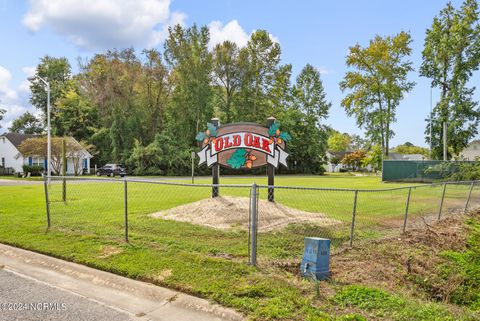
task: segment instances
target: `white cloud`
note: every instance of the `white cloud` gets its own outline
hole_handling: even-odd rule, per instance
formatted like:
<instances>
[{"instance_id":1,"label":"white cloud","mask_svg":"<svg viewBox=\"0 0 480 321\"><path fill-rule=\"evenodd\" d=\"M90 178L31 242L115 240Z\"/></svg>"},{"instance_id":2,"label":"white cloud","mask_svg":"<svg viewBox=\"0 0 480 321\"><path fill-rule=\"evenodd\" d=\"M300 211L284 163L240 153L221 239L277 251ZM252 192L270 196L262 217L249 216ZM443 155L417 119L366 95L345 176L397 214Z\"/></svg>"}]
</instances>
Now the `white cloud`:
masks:
<instances>
[{"instance_id":1,"label":"white cloud","mask_svg":"<svg viewBox=\"0 0 480 321\"><path fill-rule=\"evenodd\" d=\"M321 75L327 75L331 73L332 71L323 66L321 67L319 67L318 70Z\"/></svg>"},{"instance_id":2,"label":"white cloud","mask_svg":"<svg viewBox=\"0 0 480 321\"><path fill-rule=\"evenodd\" d=\"M8 130L11 125L13 120L17 118L25 112L28 111L32 111L34 108L28 104L26 99L22 99L24 95L19 95L19 91L21 94L22 83L19 87L19 90L14 90L11 85L11 81L12 77L10 71L4 67L0 65L0 108L6 110L3 121L0 121L0 132ZM24 68L24 71L27 75L29 70Z\"/></svg>"},{"instance_id":3,"label":"white cloud","mask_svg":"<svg viewBox=\"0 0 480 321\"><path fill-rule=\"evenodd\" d=\"M21 94L25 95L29 95L31 91L30 90L30 83L26 78L25 80L21 82L19 86L17 88L18 93ZM23 67L22 70L25 74L27 78L35 75L36 68L34 67Z\"/></svg>"},{"instance_id":4,"label":"white cloud","mask_svg":"<svg viewBox=\"0 0 480 321\"><path fill-rule=\"evenodd\" d=\"M239 24L237 20L232 20L224 26L220 21L213 21L209 24L210 38L209 47L212 48L218 44L223 42L227 40L234 42L239 46L242 47L246 45L249 39L249 36Z\"/></svg>"},{"instance_id":5,"label":"white cloud","mask_svg":"<svg viewBox=\"0 0 480 321\"><path fill-rule=\"evenodd\" d=\"M254 30L249 34L241 27L237 20L233 20L224 25L219 21L213 21L208 25L210 33L210 38L209 47L214 48L218 44L223 42L227 40L231 41L235 43L240 47L244 47L247 43L249 39L251 34L257 30ZM274 42L279 43L279 39L271 34L269 34L270 39Z\"/></svg>"},{"instance_id":6,"label":"white cloud","mask_svg":"<svg viewBox=\"0 0 480 321\"><path fill-rule=\"evenodd\" d=\"M165 39L168 25L178 23L183 24L186 17L184 13L170 12L170 0L36 0L29 0L29 8L22 21L25 27L33 32L37 32L43 27L48 27L56 33L66 37L77 46L89 50L112 48L122 48L132 46L155 46Z\"/></svg>"}]
</instances>

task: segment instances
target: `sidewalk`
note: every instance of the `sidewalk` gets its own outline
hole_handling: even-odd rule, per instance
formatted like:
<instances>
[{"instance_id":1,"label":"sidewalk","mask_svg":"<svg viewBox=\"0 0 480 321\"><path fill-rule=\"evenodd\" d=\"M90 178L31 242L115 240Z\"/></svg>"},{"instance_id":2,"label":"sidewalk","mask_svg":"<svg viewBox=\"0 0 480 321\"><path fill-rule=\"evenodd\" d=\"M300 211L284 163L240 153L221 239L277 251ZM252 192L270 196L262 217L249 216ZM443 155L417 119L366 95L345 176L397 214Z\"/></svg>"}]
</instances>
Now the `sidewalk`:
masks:
<instances>
[{"instance_id":1,"label":"sidewalk","mask_svg":"<svg viewBox=\"0 0 480 321\"><path fill-rule=\"evenodd\" d=\"M100 304L108 308L129 315L131 320L141 320L164 321L170 320L181 321L237 321L244 320L242 316L234 311L222 307L202 299L150 284L130 279L106 272L32 252L5 245L0 244L0 264L10 279L14 276L32 280L48 285L51 292L60 291L65 291ZM76 320L89 319L81 315L84 310L66 309L61 319ZM6 299L2 292L9 291L5 285L0 284L0 298ZM14 301L25 303L25 298L19 297ZM0 311L5 316L6 311Z\"/></svg>"}]
</instances>

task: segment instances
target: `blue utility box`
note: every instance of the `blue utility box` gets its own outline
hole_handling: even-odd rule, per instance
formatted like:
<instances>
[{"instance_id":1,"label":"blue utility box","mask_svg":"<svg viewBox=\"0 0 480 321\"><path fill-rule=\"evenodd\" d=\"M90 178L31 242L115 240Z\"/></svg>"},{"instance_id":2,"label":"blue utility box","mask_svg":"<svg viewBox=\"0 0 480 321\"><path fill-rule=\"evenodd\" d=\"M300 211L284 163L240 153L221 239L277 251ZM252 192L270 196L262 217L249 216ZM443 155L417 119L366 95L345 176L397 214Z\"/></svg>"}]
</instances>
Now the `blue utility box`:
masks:
<instances>
[{"instance_id":1,"label":"blue utility box","mask_svg":"<svg viewBox=\"0 0 480 321\"><path fill-rule=\"evenodd\" d=\"M327 279L330 275L329 267L330 249L330 240L328 239L312 237L304 237L304 251L301 264L300 270L302 276L307 277L313 277L318 280Z\"/></svg>"}]
</instances>

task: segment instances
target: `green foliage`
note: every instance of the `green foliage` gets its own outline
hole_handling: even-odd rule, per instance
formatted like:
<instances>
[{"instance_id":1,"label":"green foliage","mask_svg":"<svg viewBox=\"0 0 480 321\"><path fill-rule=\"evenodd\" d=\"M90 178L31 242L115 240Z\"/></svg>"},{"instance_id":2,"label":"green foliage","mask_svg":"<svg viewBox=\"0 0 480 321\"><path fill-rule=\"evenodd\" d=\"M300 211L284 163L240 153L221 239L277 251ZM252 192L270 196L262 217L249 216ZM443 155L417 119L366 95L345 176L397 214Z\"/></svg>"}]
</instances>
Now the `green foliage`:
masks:
<instances>
[{"instance_id":1,"label":"green foliage","mask_svg":"<svg viewBox=\"0 0 480 321\"><path fill-rule=\"evenodd\" d=\"M47 103L47 89L44 83L38 78L40 77L47 81L50 85L50 98L52 115L51 116L52 132L56 134L61 125L55 115L58 115L56 104L58 100L69 87L72 83L70 81L72 77L70 64L66 57L57 58L46 55L40 59L40 63L37 65L34 79L30 81L30 91L31 89L30 103L44 114L43 120L46 121Z\"/></svg>"},{"instance_id":2,"label":"green foliage","mask_svg":"<svg viewBox=\"0 0 480 321\"><path fill-rule=\"evenodd\" d=\"M277 136L288 143L290 158L290 172L319 173L323 171L322 162L326 148L326 130L320 122L327 117L330 105L327 101L318 70L308 64L301 72L294 85L290 84L292 66L280 64L280 45L272 40L266 30L257 30L251 36L246 46L242 48L228 41L218 45L212 50L208 49L209 35L208 27L193 26L187 29L178 25L170 28L163 53L155 49L143 50L139 55L131 48L96 54L81 64L79 73L72 76L69 63L65 58L44 57L37 67L37 76L45 77L52 82L52 127L55 135L69 135L94 145L98 152L92 164L102 165L109 162L130 163L129 168L139 173L170 173L178 169L178 174L184 173L183 156L179 166L166 170L167 156L163 156L151 163L142 161L143 154L149 160L158 133L175 142L177 149L168 152L185 155L198 148L201 141L218 135L218 130L209 122L215 115L224 123L249 121L264 124L268 116L275 116L282 124L282 132ZM37 78L32 84L32 104L43 110L45 103L45 89ZM200 132L206 123L208 131ZM177 158L172 153L169 158Z\"/></svg>"},{"instance_id":3,"label":"green foliage","mask_svg":"<svg viewBox=\"0 0 480 321\"><path fill-rule=\"evenodd\" d=\"M429 149L422 147L413 145L413 144L407 142L407 143L400 145L399 145L392 149L392 151L397 153L404 154L420 154L426 157L426 158L429 157L430 153Z\"/></svg>"},{"instance_id":4,"label":"green foliage","mask_svg":"<svg viewBox=\"0 0 480 321\"><path fill-rule=\"evenodd\" d=\"M129 167L134 169L134 175L185 175L189 173L190 167L190 153L187 146L183 146L179 144L175 136L171 136L167 131L162 133L157 134L153 142L145 147L141 145L137 139L134 144L133 151L126 163Z\"/></svg>"},{"instance_id":5,"label":"green foliage","mask_svg":"<svg viewBox=\"0 0 480 321\"><path fill-rule=\"evenodd\" d=\"M345 151L349 148L350 142L350 138L348 134L344 133L342 133L334 131L329 137L327 142L328 146L328 149L332 151Z\"/></svg>"},{"instance_id":6,"label":"green foliage","mask_svg":"<svg viewBox=\"0 0 480 321\"><path fill-rule=\"evenodd\" d=\"M28 165L24 164L26 165L22 165L23 172L26 173L30 173L32 177L33 176L40 176L44 169L42 166L38 165Z\"/></svg>"},{"instance_id":7,"label":"green foliage","mask_svg":"<svg viewBox=\"0 0 480 321\"><path fill-rule=\"evenodd\" d=\"M431 303L423 304L412 300L408 300L398 295L394 295L378 289L366 287L358 285L351 285L343 288L334 295L333 302L343 307L353 307L370 312L377 318L387 318L393 320L458 320L457 316L452 315L448 310L436 304Z\"/></svg>"},{"instance_id":8,"label":"green foliage","mask_svg":"<svg viewBox=\"0 0 480 321\"><path fill-rule=\"evenodd\" d=\"M447 181L463 181L476 180L480 179L480 162L477 161L473 162L462 161L456 162L443 162L437 165L431 166L424 170L426 174L434 173L437 177Z\"/></svg>"},{"instance_id":9,"label":"green foliage","mask_svg":"<svg viewBox=\"0 0 480 321\"><path fill-rule=\"evenodd\" d=\"M27 111L18 118L13 121L12 125L9 129L10 132L28 134L41 134L44 129L42 121L33 114Z\"/></svg>"},{"instance_id":10,"label":"green foliage","mask_svg":"<svg viewBox=\"0 0 480 321\"><path fill-rule=\"evenodd\" d=\"M426 136L426 142L431 143L433 147L433 158L440 159L443 153L443 122L447 123L448 146L452 148L453 154L457 154L468 144L469 140L477 134L477 129L480 119L480 110L473 96L474 87L468 88L469 81L474 71L478 69L480 61L480 25L478 21L478 4L476 0L465 0L459 9L454 8L450 2L446 5L434 19L431 28L427 30L424 44L423 61L420 70L420 75L431 79L431 86L440 89L440 99L427 121L425 132ZM432 137L429 136L432 130Z\"/></svg>"},{"instance_id":11,"label":"green foliage","mask_svg":"<svg viewBox=\"0 0 480 321\"><path fill-rule=\"evenodd\" d=\"M241 148L242 149L237 149L227 161L227 162L232 168L237 169L238 169L245 165L246 159L245 155L246 157L247 152L245 149Z\"/></svg>"},{"instance_id":12,"label":"green foliage","mask_svg":"<svg viewBox=\"0 0 480 321\"><path fill-rule=\"evenodd\" d=\"M233 42L229 41L222 42L224 43L217 44L213 51L213 69L216 99L215 101L215 105L222 119L227 123L228 123L237 118L237 100L241 83L242 72L244 68L240 65L239 58L240 51L237 45Z\"/></svg>"},{"instance_id":13,"label":"green foliage","mask_svg":"<svg viewBox=\"0 0 480 321\"><path fill-rule=\"evenodd\" d=\"M469 236L467 242L468 249L463 252L448 251L444 253L444 256L450 259L454 264L455 270L450 272L459 274L462 280L461 284L454 290L450 297L450 301L456 304L468 306L474 310L480 311L480 293L478 289L480 288L480 221L477 219L472 219L466 222L469 228Z\"/></svg>"},{"instance_id":14,"label":"green foliage","mask_svg":"<svg viewBox=\"0 0 480 321\"><path fill-rule=\"evenodd\" d=\"M382 154L382 150L380 145L374 145L366 154L364 159L362 160L361 161L363 167L370 165L374 171L380 170L382 167L382 161L383 159Z\"/></svg>"},{"instance_id":15,"label":"green foliage","mask_svg":"<svg viewBox=\"0 0 480 321\"><path fill-rule=\"evenodd\" d=\"M410 34L406 32L401 32L393 36L382 37L378 35L370 42L368 47L362 47L358 44L350 48L346 62L348 67L353 67L354 71L348 71L340 83L341 92L349 91L341 103L349 116L354 116L358 126L366 129L366 135L373 143L381 145L383 152L388 155L389 141L394 134L390 124L395 122L396 109L405 95L414 87L415 83L407 80L408 73L413 71L412 62L408 60L411 53L410 45L412 41Z\"/></svg>"},{"instance_id":16,"label":"green foliage","mask_svg":"<svg viewBox=\"0 0 480 321\"><path fill-rule=\"evenodd\" d=\"M55 117L57 120L58 126L56 131L56 135L63 136L71 136L80 141L89 139L98 126L98 114L96 109L86 96L79 93L79 89L74 87L76 85L71 85L69 89L64 92L62 96L58 98Z\"/></svg>"}]
</instances>

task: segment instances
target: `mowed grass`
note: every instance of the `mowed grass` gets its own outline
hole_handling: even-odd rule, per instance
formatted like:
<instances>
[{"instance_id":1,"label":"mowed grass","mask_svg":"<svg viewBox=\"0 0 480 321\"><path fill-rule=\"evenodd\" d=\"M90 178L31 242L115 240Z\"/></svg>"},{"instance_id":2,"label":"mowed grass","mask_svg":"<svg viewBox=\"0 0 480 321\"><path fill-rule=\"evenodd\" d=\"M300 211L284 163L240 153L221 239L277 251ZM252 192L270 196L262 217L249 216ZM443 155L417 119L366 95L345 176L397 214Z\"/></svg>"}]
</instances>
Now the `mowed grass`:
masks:
<instances>
[{"instance_id":1,"label":"mowed grass","mask_svg":"<svg viewBox=\"0 0 480 321\"><path fill-rule=\"evenodd\" d=\"M52 228L46 230L45 197L43 185L19 186L0 186L0 241L41 252L131 277L170 287L210 299L243 312L253 319L264 320L321 320L332 318L311 306L312 287L308 282L275 267L278 262L298 262L302 253L304 236L331 237L335 247L348 240L352 212L354 192L294 189L276 189L275 200L282 205L310 212L322 213L340 223L326 228L309 222L297 222L280 231L259 234L259 253L260 269L248 266L248 232L239 228L224 230L182 222L151 218L149 214L210 197L211 187L205 186L192 187L132 182L127 184L128 193L129 243L124 242L125 221L124 200L125 186L123 180L113 182L103 181L67 183L67 202L63 202L61 184L53 182L49 188ZM357 197L356 238L379 237L384 229L392 228L402 222L408 190L358 192ZM276 176L276 185L331 188L368 189L397 188L408 184L383 184L378 177L320 176ZM410 216L437 212L443 186L423 187L419 185L411 193ZM459 207L465 201L469 186L448 185L444 211ZM220 194L241 197L244 202L248 202L250 187L221 187ZM267 184L264 177L222 178L222 184ZM475 188L471 203L479 201L479 192ZM266 189L260 189L260 199L266 199ZM195 183L210 183L206 178ZM241 215L249 216L247 210ZM258 215L262 215L261 204Z\"/></svg>"}]
</instances>

